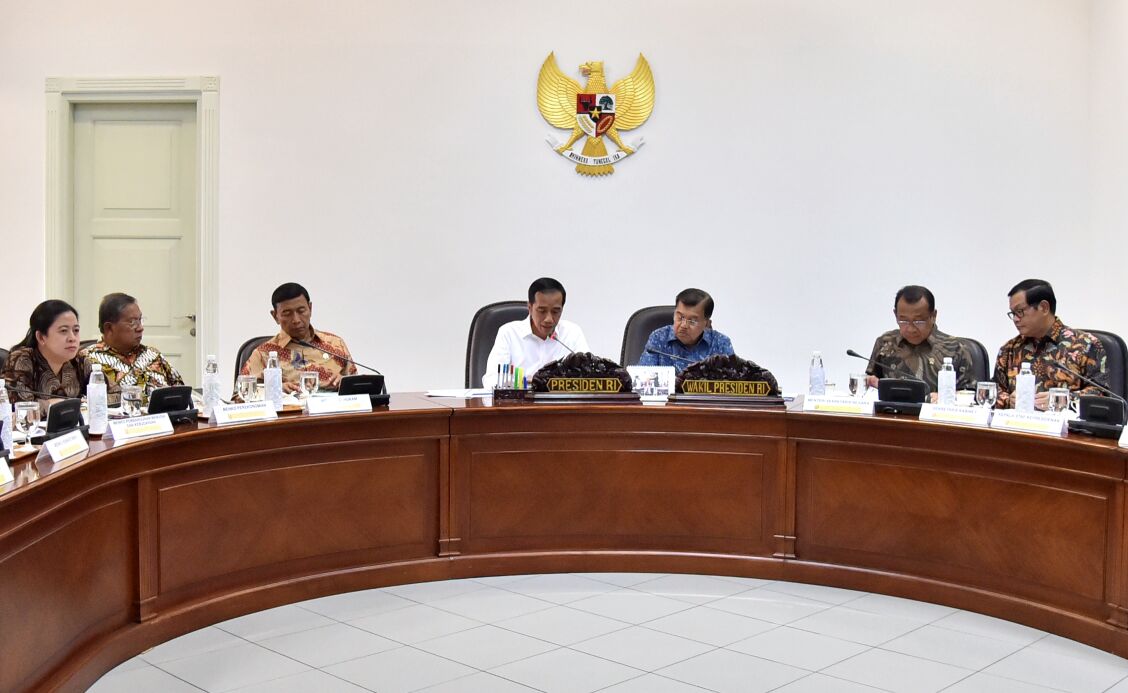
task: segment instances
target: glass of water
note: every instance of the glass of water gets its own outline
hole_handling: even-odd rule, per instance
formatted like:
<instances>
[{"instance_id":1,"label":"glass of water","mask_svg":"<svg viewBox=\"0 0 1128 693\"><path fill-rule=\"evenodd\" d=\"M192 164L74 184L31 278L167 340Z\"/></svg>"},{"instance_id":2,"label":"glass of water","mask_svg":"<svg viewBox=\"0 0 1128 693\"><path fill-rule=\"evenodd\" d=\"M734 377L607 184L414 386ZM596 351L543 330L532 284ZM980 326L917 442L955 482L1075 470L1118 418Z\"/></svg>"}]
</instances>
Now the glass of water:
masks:
<instances>
[{"instance_id":1,"label":"glass of water","mask_svg":"<svg viewBox=\"0 0 1128 693\"><path fill-rule=\"evenodd\" d=\"M12 452L32 452L36 449L31 443L32 434L40 419L40 409L38 401L15 403L14 414L15 418L14 425L15 429L24 435L24 444L17 448Z\"/></svg>"},{"instance_id":2,"label":"glass of water","mask_svg":"<svg viewBox=\"0 0 1128 693\"><path fill-rule=\"evenodd\" d=\"M989 408L994 407L997 400L997 393L998 395L997 384L993 381L981 381L977 383L975 393L975 402L977 405Z\"/></svg>"},{"instance_id":3,"label":"glass of water","mask_svg":"<svg viewBox=\"0 0 1128 693\"><path fill-rule=\"evenodd\" d=\"M123 386L121 390L121 398L123 413L128 417L136 417L141 415L142 411L142 393L141 386Z\"/></svg>"},{"instance_id":4,"label":"glass of water","mask_svg":"<svg viewBox=\"0 0 1128 693\"><path fill-rule=\"evenodd\" d=\"M1070 401L1070 389L1063 387L1055 387L1048 390L1048 396L1046 410L1048 412L1064 412L1069 409Z\"/></svg>"},{"instance_id":5,"label":"glass of water","mask_svg":"<svg viewBox=\"0 0 1128 693\"><path fill-rule=\"evenodd\" d=\"M849 378L848 385L851 395L857 397L863 397L868 389L866 377L865 373L850 373Z\"/></svg>"},{"instance_id":6,"label":"glass of water","mask_svg":"<svg viewBox=\"0 0 1128 693\"><path fill-rule=\"evenodd\" d=\"M251 375L240 375L237 379L237 393L242 402L249 403L255 401L255 393L257 381L256 377Z\"/></svg>"},{"instance_id":7,"label":"glass of water","mask_svg":"<svg viewBox=\"0 0 1128 693\"><path fill-rule=\"evenodd\" d=\"M307 400L311 396L318 391L319 383L319 373L314 371L301 371L299 383L302 399Z\"/></svg>"}]
</instances>

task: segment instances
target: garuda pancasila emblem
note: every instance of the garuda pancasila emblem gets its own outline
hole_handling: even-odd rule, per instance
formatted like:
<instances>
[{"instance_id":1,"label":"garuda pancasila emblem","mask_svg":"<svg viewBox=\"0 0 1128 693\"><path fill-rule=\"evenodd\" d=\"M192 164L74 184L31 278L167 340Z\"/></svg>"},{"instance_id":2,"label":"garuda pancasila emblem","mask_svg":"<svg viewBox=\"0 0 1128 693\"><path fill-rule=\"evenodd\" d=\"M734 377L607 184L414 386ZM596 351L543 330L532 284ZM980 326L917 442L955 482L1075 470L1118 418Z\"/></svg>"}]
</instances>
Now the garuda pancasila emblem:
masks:
<instances>
[{"instance_id":1,"label":"garuda pancasila emblem","mask_svg":"<svg viewBox=\"0 0 1128 693\"><path fill-rule=\"evenodd\" d=\"M628 146L620 139L619 132L639 127L647 120L653 109L655 97L654 81L647 60L640 54L633 72L618 81L608 91L601 61L588 62L581 65L578 71L589 80L584 87L561 71L556 62L554 53L550 53L541 68L537 86L538 108L547 122L557 128L573 130L571 136L564 144L546 138L556 152L577 163L576 171L583 175L608 175L614 173L613 164L634 153L643 143L642 138ZM581 155L571 150L572 145L583 135L587 136ZM609 138L620 150L608 155L603 137Z\"/></svg>"}]
</instances>

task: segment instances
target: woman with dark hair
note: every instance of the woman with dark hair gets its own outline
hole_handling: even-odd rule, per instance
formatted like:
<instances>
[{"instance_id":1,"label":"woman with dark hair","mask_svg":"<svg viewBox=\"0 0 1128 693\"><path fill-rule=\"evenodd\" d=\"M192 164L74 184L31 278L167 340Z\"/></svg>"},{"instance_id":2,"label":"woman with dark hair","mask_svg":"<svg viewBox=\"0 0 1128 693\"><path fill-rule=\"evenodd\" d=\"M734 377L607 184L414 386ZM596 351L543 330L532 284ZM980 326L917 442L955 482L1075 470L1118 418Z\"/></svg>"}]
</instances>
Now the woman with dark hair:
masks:
<instances>
[{"instance_id":1,"label":"woman with dark hair","mask_svg":"<svg viewBox=\"0 0 1128 693\"><path fill-rule=\"evenodd\" d=\"M12 347L6 364L0 375L5 381L11 401L39 401L44 410L56 399L80 397L85 393L89 372L85 360L77 357L80 345L78 315L76 310L66 302L52 299L40 303L31 314L27 333L22 341Z\"/></svg>"}]
</instances>

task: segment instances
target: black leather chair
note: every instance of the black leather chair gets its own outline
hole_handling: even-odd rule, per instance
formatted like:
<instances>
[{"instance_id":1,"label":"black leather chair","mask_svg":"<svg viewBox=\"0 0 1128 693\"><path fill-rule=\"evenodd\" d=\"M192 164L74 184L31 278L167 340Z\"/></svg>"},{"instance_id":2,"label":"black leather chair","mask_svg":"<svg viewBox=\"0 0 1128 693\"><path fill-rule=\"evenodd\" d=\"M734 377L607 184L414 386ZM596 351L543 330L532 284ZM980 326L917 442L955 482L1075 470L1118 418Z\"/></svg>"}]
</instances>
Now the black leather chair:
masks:
<instances>
[{"instance_id":1,"label":"black leather chair","mask_svg":"<svg viewBox=\"0 0 1128 693\"><path fill-rule=\"evenodd\" d=\"M982 343L972 338L962 337L956 337L960 342L966 346L972 357L971 370L973 379L977 382L989 380L991 368L993 362L990 355Z\"/></svg>"},{"instance_id":2,"label":"black leather chair","mask_svg":"<svg viewBox=\"0 0 1128 693\"><path fill-rule=\"evenodd\" d=\"M489 353L495 341L498 330L505 323L524 318L528 315L528 303L524 301L503 301L484 306L476 312L472 319L468 335L465 368L465 388L481 387L482 378L484 374Z\"/></svg>"},{"instance_id":3,"label":"black leather chair","mask_svg":"<svg viewBox=\"0 0 1128 693\"><path fill-rule=\"evenodd\" d=\"M247 340L238 348L233 378L233 388L236 386L239 373L243 365L257 347L270 338L270 336L258 336Z\"/></svg>"},{"instance_id":4,"label":"black leather chair","mask_svg":"<svg viewBox=\"0 0 1128 693\"><path fill-rule=\"evenodd\" d=\"M1112 391L1123 397L1128 393L1128 346L1120 336L1110 332L1092 329L1086 329L1086 331L1098 338L1104 347L1107 357L1106 363L1109 376L1109 386Z\"/></svg>"},{"instance_id":5,"label":"black leather chair","mask_svg":"<svg viewBox=\"0 0 1128 693\"><path fill-rule=\"evenodd\" d=\"M9 355L9 350L4 348L0 348L0 371L2 371L5 365Z\"/></svg>"},{"instance_id":6,"label":"black leather chair","mask_svg":"<svg viewBox=\"0 0 1128 693\"><path fill-rule=\"evenodd\" d=\"M91 345L95 344L99 340L95 339L80 340L80 351L86 348Z\"/></svg>"},{"instance_id":7,"label":"black leather chair","mask_svg":"<svg viewBox=\"0 0 1128 693\"><path fill-rule=\"evenodd\" d=\"M624 366L637 364L642 354L649 336L655 329L672 324L675 305L653 306L640 309L630 316L625 327L621 351L620 364Z\"/></svg>"}]
</instances>

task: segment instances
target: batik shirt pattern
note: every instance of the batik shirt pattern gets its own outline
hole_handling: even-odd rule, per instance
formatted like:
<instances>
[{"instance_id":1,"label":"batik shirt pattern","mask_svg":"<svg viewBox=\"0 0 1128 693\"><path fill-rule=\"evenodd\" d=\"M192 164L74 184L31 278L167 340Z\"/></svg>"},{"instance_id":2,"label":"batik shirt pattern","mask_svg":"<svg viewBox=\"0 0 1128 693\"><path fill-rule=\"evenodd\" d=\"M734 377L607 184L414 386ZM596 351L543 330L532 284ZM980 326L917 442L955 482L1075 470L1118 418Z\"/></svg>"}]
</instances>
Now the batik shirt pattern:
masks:
<instances>
[{"instance_id":1,"label":"batik shirt pattern","mask_svg":"<svg viewBox=\"0 0 1128 693\"><path fill-rule=\"evenodd\" d=\"M1110 386L1106 353L1102 343L1092 334L1066 326L1056 317L1050 331L1039 340L1019 335L1005 343L999 351L995 368L994 379L998 386L997 408L1012 408L1017 376L1023 362L1029 362L1036 379L1036 393L1057 387L1065 387L1080 394L1102 394L1099 389L1090 385L1062 369L1067 369L1081 374L1105 387Z\"/></svg>"},{"instance_id":2,"label":"batik shirt pattern","mask_svg":"<svg viewBox=\"0 0 1128 693\"><path fill-rule=\"evenodd\" d=\"M726 335L711 329L705 329L697 343L687 347L678 340L673 325L667 325L652 332L640 357L638 366L673 366L678 374L692 364L714 355L733 355L734 351L731 341Z\"/></svg>"},{"instance_id":3,"label":"batik shirt pattern","mask_svg":"<svg viewBox=\"0 0 1128 693\"><path fill-rule=\"evenodd\" d=\"M278 353L284 383L299 385L301 371L313 371L319 374L319 386L323 389L332 389L330 383L334 377L356 374L357 368L350 362L351 355L344 341L337 335L323 331L311 330L313 335L309 341L316 349L303 346L295 342L283 331L255 348L241 369L240 375L252 375L261 380L270 352L274 351Z\"/></svg>"},{"instance_id":4,"label":"batik shirt pattern","mask_svg":"<svg viewBox=\"0 0 1128 693\"><path fill-rule=\"evenodd\" d=\"M54 398L75 398L84 395L89 373L85 360L78 356L64 363L58 374L54 373L45 357L36 348L20 347L11 351L7 362L0 376L9 388L8 395L11 402L45 400L49 398L34 393L43 393Z\"/></svg>"},{"instance_id":5,"label":"batik shirt pattern","mask_svg":"<svg viewBox=\"0 0 1128 693\"><path fill-rule=\"evenodd\" d=\"M934 326L928 337L920 345L914 345L903 338L899 330L892 330L882 334L875 341L870 363L866 372L879 378L904 378L910 375L925 381L933 392L938 391L938 373L943 365L945 357L951 357L957 377L957 389L975 389L975 376L972 368L973 358L967 346L957 338L942 332Z\"/></svg>"},{"instance_id":6,"label":"batik shirt pattern","mask_svg":"<svg viewBox=\"0 0 1128 693\"><path fill-rule=\"evenodd\" d=\"M138 386L142 388L143 396L146 400L153 390L164 387L184 385L183 379L177 370L154 348L142 344L126 354L118 352L100 340L79 354L88 361L90 368L101 367L106 380L108 404L113 407L120 404L121 389L125 386Z\"/></svg>"}]
</instances>

